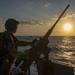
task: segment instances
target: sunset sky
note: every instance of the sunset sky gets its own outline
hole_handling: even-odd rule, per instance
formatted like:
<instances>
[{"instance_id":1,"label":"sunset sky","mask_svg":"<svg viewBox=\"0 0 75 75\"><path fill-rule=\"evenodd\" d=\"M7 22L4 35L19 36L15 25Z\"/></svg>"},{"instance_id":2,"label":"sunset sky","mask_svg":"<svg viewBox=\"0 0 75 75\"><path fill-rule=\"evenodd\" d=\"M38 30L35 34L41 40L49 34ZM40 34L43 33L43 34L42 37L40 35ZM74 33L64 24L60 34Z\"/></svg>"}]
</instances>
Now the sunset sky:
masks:
<instances>
[{"instance_id":1,"label":"sunset sky","mask_svg":"<svg viewBox=\"0 0 75 75\"><path fill-rule=\"evenodd\" d=\"M70 6L63 16L54 29L51 35L52 36L75 36L75 0L0 0L0 32L3 32L5 30L4 26L5 22L8 18L12 18L18 20L20 23L18 27L18 29L15 35L30 36L41 36L46 35L44 34L48 31L58 18L60 14L61 14L68 4L70 4ZM64 26L65 24L66 26L66 23L70 24L70 26L71 26L69 30L65 29Z\"/></svg>"}]
</instances>

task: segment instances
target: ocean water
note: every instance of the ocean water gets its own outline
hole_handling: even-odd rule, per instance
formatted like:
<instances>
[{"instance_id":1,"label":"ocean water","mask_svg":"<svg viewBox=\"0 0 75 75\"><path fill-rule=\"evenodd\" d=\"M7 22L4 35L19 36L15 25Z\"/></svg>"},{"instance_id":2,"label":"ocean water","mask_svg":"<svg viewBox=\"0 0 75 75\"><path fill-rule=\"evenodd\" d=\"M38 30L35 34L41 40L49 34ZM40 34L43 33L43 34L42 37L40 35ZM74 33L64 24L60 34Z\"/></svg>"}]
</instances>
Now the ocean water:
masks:
<instances>
[{"instance_id":1,"label":"ocean water","mask_svg":"<svg viewBox=\"0 0 75 75\"><path fill-rule=\"evenodd\" d=\"M49 55L49 59L53 62L65 65L73 67L75 67L75 36L51 36L47 39L49 39L49 44L48 45L51 49L51 51ZM38 39L42 36L19 36L17 37L19 40L28 41L32 41L34 39ZM31 67L31 72L32 70L31 74L34 75L39 75L35 72L37 72L36 67L37 66L33 65ZM25 46L27 47L19 47L18 50L19 51L23 52L24 51L32 47L28 46Z\"/></svg>"}]
</instances>

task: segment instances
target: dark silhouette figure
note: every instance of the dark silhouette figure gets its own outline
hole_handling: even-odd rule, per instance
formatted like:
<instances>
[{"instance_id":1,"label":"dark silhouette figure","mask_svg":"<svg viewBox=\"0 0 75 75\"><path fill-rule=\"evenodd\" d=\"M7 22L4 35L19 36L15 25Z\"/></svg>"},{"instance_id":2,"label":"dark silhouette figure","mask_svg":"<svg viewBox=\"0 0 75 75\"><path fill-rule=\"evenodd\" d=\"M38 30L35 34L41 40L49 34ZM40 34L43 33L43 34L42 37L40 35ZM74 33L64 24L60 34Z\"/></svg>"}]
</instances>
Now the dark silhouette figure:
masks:
<instances>
[{"instance_id":1,"label":"dark silhouette figure","mask_svg":"<svg viewBox=\"0 0 75 75\"><path fill-rule=\"evenodd\" d=\"M14 61L15 57L16 59L18 55L17 47L19 46L23 46L32 45L33 44L33 40L32 42L20 41L14 36L14 34L17 30L17 28L19 23L20 22L14 19L8 19L5 24L5 28L6 30L0 34L0 75L11 75L11 66Z\"/></svg>"}]
</instances>

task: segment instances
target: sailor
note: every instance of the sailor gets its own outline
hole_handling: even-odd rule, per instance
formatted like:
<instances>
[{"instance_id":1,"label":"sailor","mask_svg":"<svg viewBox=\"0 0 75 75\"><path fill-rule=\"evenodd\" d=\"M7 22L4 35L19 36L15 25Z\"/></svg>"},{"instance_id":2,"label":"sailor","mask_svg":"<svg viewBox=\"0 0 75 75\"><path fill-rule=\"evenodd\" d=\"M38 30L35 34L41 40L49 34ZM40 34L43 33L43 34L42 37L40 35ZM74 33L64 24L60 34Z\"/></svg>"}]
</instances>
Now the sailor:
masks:
<instances>
[{"instance_id":1,"label":"sailor","mask_svg":"<svg viewBox=\"0 0 75 75\"><path fill-rule=\"evenodd\" d=\"M32 45L33 44L33 41L32 42L20 41L14 35L15 32L16 32L19 24L19 21L16 20L11 18L6 21L6 23L5 23L5 31L4 32L2 32L2 34L0 36L2 36L2 38L0 39L1 40L1 46L0 46L0 50L1 52L0 52L0 75L11 75L12 73L11 73L11 66L14 61L15 58L17 58L17 53L18 51L17 51L17 48L18 46L27 46L27 45ZM2 40L1 40L2 39ZM2 47L1 47L2 46Z\"/></svg>"}]
</instances>

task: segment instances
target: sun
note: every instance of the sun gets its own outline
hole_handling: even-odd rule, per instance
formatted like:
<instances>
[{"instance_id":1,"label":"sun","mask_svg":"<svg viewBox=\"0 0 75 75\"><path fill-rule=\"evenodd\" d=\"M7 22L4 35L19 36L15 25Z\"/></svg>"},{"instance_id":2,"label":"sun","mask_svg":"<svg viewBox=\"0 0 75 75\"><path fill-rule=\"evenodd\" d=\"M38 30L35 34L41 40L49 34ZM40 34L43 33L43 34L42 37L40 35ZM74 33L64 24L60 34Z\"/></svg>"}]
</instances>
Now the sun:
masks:
<instances>
[{"instance_id":1,"label":"sun","mask_svg":"<svg viewBox=\"0 0 75 75\"><path fill-rule=\"evenodd\" d=\"M69 23L65 23L64 26L64 30L66 31L70 31L72 29L72 25Z\"/></svg>"}]
</instances>

